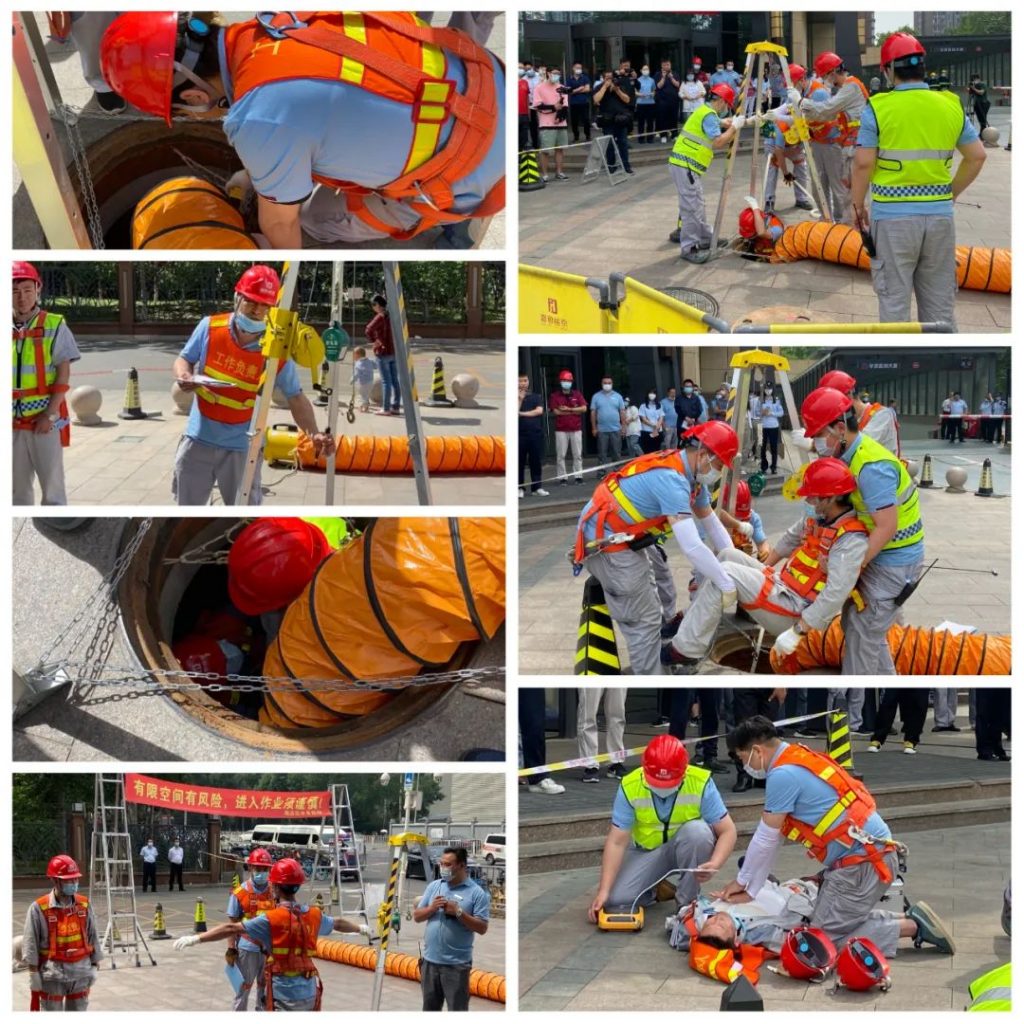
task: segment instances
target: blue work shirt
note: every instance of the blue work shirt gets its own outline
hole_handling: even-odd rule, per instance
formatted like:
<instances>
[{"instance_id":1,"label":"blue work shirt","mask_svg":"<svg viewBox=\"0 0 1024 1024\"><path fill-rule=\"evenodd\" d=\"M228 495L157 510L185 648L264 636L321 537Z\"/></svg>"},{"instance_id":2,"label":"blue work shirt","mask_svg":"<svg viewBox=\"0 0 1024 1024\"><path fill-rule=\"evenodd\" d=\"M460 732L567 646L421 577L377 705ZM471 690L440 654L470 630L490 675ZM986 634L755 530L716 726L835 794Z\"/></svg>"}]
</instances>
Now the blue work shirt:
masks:
<instances>
[{"instance_id":1,"label":"blue work shirt","mask_svg":"<svg viewBox=\"0 0 1024 1024\"><path fill-rule=\"evenodd\" d=\"M707 138L712 140L719 137L722 133L721 122L719 115L712 112L704 117L702 121L702 129Z\"/></svg>"},{"instance_id":2,"label":"blue work shirt","mask_svg":"<svg viewBox=\"0 0 1024 1024\"><path fill-rule=\"evenodd\" d=\"M240 919L244 916L244 912L239 901L233 891L229 898L226 912L228 917ZM238 939L238 949L249 952L259 952L261 948L244 935ZM269 885L269 882L262 887L258 887L253 882L253 888L261 894L266 892Z\"/></svg>"},{"instance_id":3,"label":"blue work shirt","mask_svg":"<svg viewBox=\"0 0 1024 1024\"><path fill-rule=\"evenodd\" d=\"M453 916L446 915L442 907L427 919L424 940L424 958L431 963L446 965L471 965L475 934ZM441 878L428 884L417 907L426 907L437 896L460 903L465 913L489 921L490 897L489 892L467 877L462 883L454 886Z\"/></svg>"},{"instance_id":4,"label":"blue work shirt","mask_svg":"<svg viewBox=\"0 0 1024 1024\"><path fill-rule=\"evenodd\" d=\"M955 416L962 416L968 414L969 408L967 403L961 399L955 399L951 401L950 408L950 415Z\"/></svg>"},{"instance_id":5,"label":"blue work shirt","mask_svg":"<svg viewBox=\"0 0 1024 1024\"><path fill-rule=\"evenodd\" d=\"M222 123L227 139L242 160L258 195L279 203L297 203L307 198L315 188L312 173L374 189L402 176L415 131L408 103L382 97L349 82L299 78L271 82L250 90L235 103L225 47L225 33L220 33L218 45L222 78L231 106ZM454 184L454 212L471 213L504 174L505 114L504 73L495 56L489 55L496 75L497 125L489 150L477 167ZM458 92L466 91L466 75L463 62L447 50L444 78L454 81ZM441 129L439 147L449 139L455 120L450 116Z\"/></svg>"},{"instance_id":6,"label":"blue work shirt","mask_svg":"<svg viewBox=\"0 0 1024 1024\"><path fill-rule=\"evenodd\" d=\"M588 74L584 71L579 76L571 75L566 79L565 84L568 88L573 89L579 88L586 85L592 85L592 82ZM588 93L573 93L569 95L568 100L570 106L578 106L589 105L592 101L592 92Z\"/></svg>"},{"instance_id":7,"label":"blue work shirt","mask_svg":"<svg viewBox=\"0 0 1024 1024\"><path fill-rule=\"evenodd\" d=\"M791 814L797 819L813 826L834 806L837 800L836 792L829 784L806 769L794 764L786 764L773 767L780 754L790 745L782 741L770 764L766 781L764 811L769 814ZM837 842L832 842L827 846L825 866L844 856L863 853L865 849L862 843L856 842L849 848ZM883 838L891 838L891 831L880 815L875 811L868 818L863 828L866 833ZM845 818L845 812L836 820L841 823Z\"/></svg>"},{"instance_id":8,"label":"blue work shirt","mask_svg":"<svg viewBox=\"0 0 1024 1024\"><path fill-rule=\"evenodd\" d=\"M711 73L708 80L709 87L721 84L733 85L730 78L730 73L723 68L721 71L717 70Z\"/></svg>"},{"instance_id":9,"label":"blue work shirt","mask_svg":"<svg viewBox=\"0 0 1024 1024\"><path fill-rule=\"evenodd\" d=\"M200 443L230 450L247 451L249 443L248 437L249 423L229 424L212 420L202 414L197 399L192 405L185 431L186 436ZM208 349L210 317L201 320L179 354L192 365L194 374L203 374ZM297 368L293 361L289 360L280 364L275 386L289 399L301 393ZM262 339L258 339L252 345L243 347L248 351L258 351ZM232 326L232 335L237 340Z\"/></svg>"},{"instance_id":10,"label":"blue work shirt","mask_svg":"<svg viewBox=\"0 0 1024 1024\"><path fill-rule=\"evenodd\" d=\"M278 976L273 979L273 993L275 997L291 1001L304 1001L313 999L316 994L316 978ZM259 946L268 951L272 946L270 923L266 916L260 915L242 923L247 935ZM318 936L330 935L334 927L334 918L322 913ZM309 905L299 904L298 908L303 914L309 910ZM281 900L278 905L283 906L293 905L291 901Z\"/></svg>"},{"instance_id":11,"label":"blue work shirt","mask_svg":"<svg viewBox=\"0 0 1024 1024\"><path fill-rule=\"evenodd\" d=\"M870 213L872 220L892 219L911 216L944 216L953 217L953 200L921 201L872 203ZM861 122L856 145L865 148L878 148L879 144L877 119L869 101L861 111ZM957 142L958 147L979 140L978 130L968 121L965 113L963 128ZM928 83L923 82L906 82L897 84L893 91L903 91L913 89L921 89L928 90ZM870 188L866 196L870 201Z\"/></svg>"},{"instance_id":12,"label":"blue work shirt","mask_svg":"<svg viewBox=\"0 0 1024 1024\"><path fill-rule=\"evenodd\" d=\"M898 506L897 497L900 475L895 465L888 462L866 463L857 478L857 486L868 512L872 514L884 508ZM913 564L924 558L924 538L903 547L880 551L872 561L881 566L896 566ZM862 436L859 434L840 457L849 466Z\"/></svg>"},{"instance_id":13,"label":"blue work shirt","mask_svg":"<svg viewBox=\"0 0 1024 1024\"><path fill-rule=\"evenodd\" d=\"M655 83L653 78L649 75L641 75L636 79L637 95L636 99L637 105L652 105L654 102L654 93Z\"/></svg>"},{"instance_id":14,"label":"blue work shirt","mask_svg":"<svg viewBox=\"0 0 1024 1024\"><path fill-rule=\"evenodd\" d=\"M784 408L781 401L773 396L762 399L760 403L760 422L762 427L771 429L779 427L779 417L784 416Z\"/></svg>"},{"instance_id":15,"label":"blue work shirt","mask_svg":"<svg viewBox=\"0 0 1024 1024\"><path fill-rule=\"evenodd\" d=\"M712 825L723 819L729 813L713 780L709 779L701 793L700 816L707 824ZM635 822L636 814L620 784L613 804L612 815L612 826L627 831L631 831ZM652 793L654 808L660 820L667 821L671 814L672 807L675 801L675 797L661 797Z\"/></svg>"},{"instance_id":16,"label":"blue work shirt","mask_svg":"<svg viewBox=\"0 0 1024 1024\"><path fill-rule=\"evenodd\" d=\"M614 390L606 393L602 390L596 393L591 400L591 410L596 412L596 422L598 432L617 432L621 430L622 423L619 412L625 409L625 402L621 395Z\"/></svg>"},{"instance_id":17,"label":"blue work shirt","mask_svg":"<svg viewBox=\"0 0 1024 1024\"><path fill-rule=\"evenodd\" d=\"M664 424L666 428L675 428L678 423L678 417L675 405L675 400L667 397L661 400L660 404L664 420Z\"/></svg>"},{"instance_id":18,"label":"blue work shirt","mask_svg":"<svg viewBox=\"0 0 1024 1024\"><path fill-rule=\"evenodd\" d=\"M742 83L743 75L734 69L729 71L728 67L724 72L726 84L730 85L734 90L738 90Z\"/></svg>"}]
</instances>

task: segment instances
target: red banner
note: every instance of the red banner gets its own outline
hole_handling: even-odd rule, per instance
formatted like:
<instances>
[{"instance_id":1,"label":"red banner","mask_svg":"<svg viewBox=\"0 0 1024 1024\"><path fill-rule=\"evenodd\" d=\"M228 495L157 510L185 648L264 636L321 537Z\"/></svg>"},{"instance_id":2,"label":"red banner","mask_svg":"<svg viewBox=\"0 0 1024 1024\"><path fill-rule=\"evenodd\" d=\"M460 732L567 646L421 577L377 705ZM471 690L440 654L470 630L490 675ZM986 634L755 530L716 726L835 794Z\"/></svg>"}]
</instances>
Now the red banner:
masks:
<instances>
[{"instance_id":1,"label":"red banner","mask_svg":"<svg viewBox=\"0 0 1024 1024\"><path fill-rule=\"evenodd\" d=\"M133 773L125 773L125 800L129 802L171 809L193 811L228 816L301 819L331 816L330 791L298 792L251 791L189 784L179 781L173 782Z\"/></svg>"}]
</instances>

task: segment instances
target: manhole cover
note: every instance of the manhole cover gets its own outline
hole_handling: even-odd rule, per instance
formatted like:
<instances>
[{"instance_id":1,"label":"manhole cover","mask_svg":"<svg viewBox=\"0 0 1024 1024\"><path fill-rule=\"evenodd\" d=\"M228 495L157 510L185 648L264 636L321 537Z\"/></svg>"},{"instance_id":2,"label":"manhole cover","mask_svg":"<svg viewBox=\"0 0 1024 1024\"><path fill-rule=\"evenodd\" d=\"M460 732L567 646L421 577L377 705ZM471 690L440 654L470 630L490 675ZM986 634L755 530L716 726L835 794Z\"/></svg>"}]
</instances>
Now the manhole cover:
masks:
<instances>
[{"instance_id":1,"label":"manhole cover","mask_svg":"<svg viewBox=\"0 0 1024 1024\"><path fill-rule=\"evenodd\" d=\"M135 435L122 435L114 439L114 443L140 443L144 438L143 436Z\"/></svg>"},{"instance_id":2,"label":"manhole cover","mask_svg":"<svg viewBox=\"0 0 1024 1024\"><path fill-rule=\"evenodd\" d=\"M712 316L717 316L720 308L719 302L710 294L702 290L685 287L664 287L659 290L670 297L698 309Z\"/></svg>"}]
</instances>

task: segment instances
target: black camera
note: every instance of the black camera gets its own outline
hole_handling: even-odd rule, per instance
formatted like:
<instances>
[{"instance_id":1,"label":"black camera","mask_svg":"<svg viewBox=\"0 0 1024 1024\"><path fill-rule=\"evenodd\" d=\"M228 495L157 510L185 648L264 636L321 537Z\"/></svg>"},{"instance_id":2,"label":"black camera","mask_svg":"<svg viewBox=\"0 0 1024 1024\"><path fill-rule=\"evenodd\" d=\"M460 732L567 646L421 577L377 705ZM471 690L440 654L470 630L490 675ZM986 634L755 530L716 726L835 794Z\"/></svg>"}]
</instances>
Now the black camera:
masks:
<instances>
[{"instance_id":1,"label":"black camera","mask_svg":"<svg viewBox=\"0 0 1024 1024\"><path fill-rule=\"evenodd\" d=\"M568 119L568 107L562 106L555 111L555 120L559 123L565 123Z\"/></svg>"},{"instance_id":2,"label":"black camera","mask_svg":"<svg viewBox=\"0 0 1024 1024\"><path fill-rule=\"evenodd\" d=\"M558 93L562 95L568 95L572 93L572 89L566 86L559 85L557 88Z\"/></svg>"}]
</instances>

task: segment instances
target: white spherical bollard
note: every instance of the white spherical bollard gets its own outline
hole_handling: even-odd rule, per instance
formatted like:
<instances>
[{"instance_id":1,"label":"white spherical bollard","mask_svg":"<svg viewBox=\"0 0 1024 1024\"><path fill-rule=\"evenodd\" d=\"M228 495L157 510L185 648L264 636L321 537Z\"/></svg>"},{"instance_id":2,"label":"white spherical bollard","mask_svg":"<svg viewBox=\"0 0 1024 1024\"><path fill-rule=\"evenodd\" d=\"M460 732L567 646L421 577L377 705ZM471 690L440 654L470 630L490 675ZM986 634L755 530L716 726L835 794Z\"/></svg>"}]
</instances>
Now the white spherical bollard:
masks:
<instances>
[{"instance_id":1,"label":"white spherical bollard","mask_svg":"<svg viewBox=\"0 0 1024 1024\"><path fill-rule=\"evenodd\" d=\"M175 412L176 415L189 415L194 399L194 392L183 390L176 381L172 383L171 392L172 399L176 407Z\"/></svg>"},{"instance_id":2,"label":"white spherical bollard","mask_svg":"<svg viewBox=\"0 0 1024 1024\"><path fill-rule=\"evenodd\" d=\"M947 492L954 493L965 493L965 486L968 474L965 469L958 467L954 467L947 470L945 476L947 483Z\"/></svg>"},{"instance_id":3,"label":"white spherical bollard","mask_svg":"<svg viewBox=\"0 0 1024 1024\"><path fill-rule=\"evenodd\" d=\"M907 460L906 468L908 473L912 479L916 479L920 471L920 463L915 460Z\"/></svg>"},{"instance_id":4,"label":"white spherical bollard","mask_svg":"<svg viewBox=\"0 0 1024 1024\"><path fill-rule=\"evenodd\" d=\"M982 141L989 146L994 146L998 144L1000 134L998 129L990 125L983 129L980 134Z\"/></svg>"},{"instance_id":5,"label":"white spherical bollard","mask_svg":"<svg viewBox=\"0 0 1024 1024\"><path fill-rule=\"evenodd\" d=\"M460 373L453 376L450 383L451 390L455 397L455 406L460 407L476 407L475 397L479 390L480 385L479 378L472 374L466 373Z\"/></svg>"},{"instance_id":6,"label":"white spherical bollard","mask_svg":"<svg viewBox=\"0 0 1024 1024\"><path fill-rule=\"evenodd\" d=\"M103 400L102 392L98 388L88 385L82 385L72 390L68 396L68 404L74 416L74 422L79 425L88 426L101 424L102 420L98 414Z\"/></svg>"}]
</instances>

